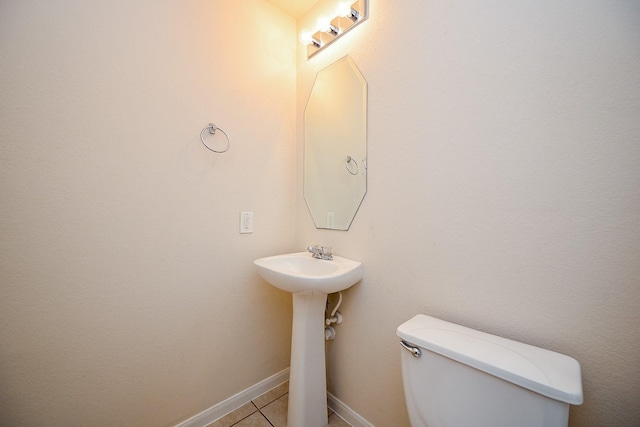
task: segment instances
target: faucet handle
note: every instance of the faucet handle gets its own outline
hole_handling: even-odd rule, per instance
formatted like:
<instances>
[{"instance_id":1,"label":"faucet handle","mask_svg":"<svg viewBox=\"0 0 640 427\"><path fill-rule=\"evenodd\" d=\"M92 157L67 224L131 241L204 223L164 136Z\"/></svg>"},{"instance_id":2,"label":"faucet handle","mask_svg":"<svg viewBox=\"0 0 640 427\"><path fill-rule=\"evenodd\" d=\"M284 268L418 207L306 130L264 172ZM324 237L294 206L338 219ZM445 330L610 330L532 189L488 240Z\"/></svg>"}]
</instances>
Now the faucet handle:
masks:
<instances>
[{"instance_id":1,"label":"faucet handle","mask_svg":"<svg viewBox=\"0 0 640 427\"><path fill-rule=\"evenodd\" d=\"M307 251L311 253L315 259L316 258L326 260L333 260L332 253L332 247L328 246L313 245L308 247Z\"/></svg>"},{"instance_id":2,"label":"faucet handle","mask_svg":"<svg viewBox=\"0 0 640 427\"><path fill-rule=\"evenodd\" d=\"M332 259L332 247L330 246L322 246L321 249L321 253L323 257L323 259Z\"/></svg>"}]
</instances>

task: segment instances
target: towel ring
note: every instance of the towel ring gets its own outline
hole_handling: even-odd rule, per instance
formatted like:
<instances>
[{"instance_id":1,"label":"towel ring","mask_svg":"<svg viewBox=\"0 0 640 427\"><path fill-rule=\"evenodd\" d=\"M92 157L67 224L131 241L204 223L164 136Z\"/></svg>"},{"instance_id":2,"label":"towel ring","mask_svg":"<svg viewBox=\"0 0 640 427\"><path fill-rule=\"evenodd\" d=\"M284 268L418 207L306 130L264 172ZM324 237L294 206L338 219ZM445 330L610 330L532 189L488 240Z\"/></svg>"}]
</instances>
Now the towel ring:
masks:
<instances>
[{"instance_id":1,"label":"towel ring","mask_svg":"<svg viewBox=\"0 0 640 427\"><path fill-rule=\"evenodd\" d=\"M348 172L352 175L357 175L359 171L359 167L357 162L351 156L347 156L347 160L346 161L345 166ZM355 165L355 172L352 172L352 170L349 166L349 165L352 161Z\"/></svg>"},{"instance_id":2,"label":"towel ring","mask_svg":"<svg viewBox=\"0 0 640 427\"><path fill-rule=\"evenodd\" d=\"M216 127L216 125L210 122L207 127L203 128L200 134L200 138L203 145L209 150L216 153L223 153L229 150L230 145L230 141L229 137L223 129ZM203 134L207 129L211 135L215 135L217 130L221 131L225 136L227 140L227 144L225 150L216 150L210 147L205 143Z\"/></svg>"}]
</instances>

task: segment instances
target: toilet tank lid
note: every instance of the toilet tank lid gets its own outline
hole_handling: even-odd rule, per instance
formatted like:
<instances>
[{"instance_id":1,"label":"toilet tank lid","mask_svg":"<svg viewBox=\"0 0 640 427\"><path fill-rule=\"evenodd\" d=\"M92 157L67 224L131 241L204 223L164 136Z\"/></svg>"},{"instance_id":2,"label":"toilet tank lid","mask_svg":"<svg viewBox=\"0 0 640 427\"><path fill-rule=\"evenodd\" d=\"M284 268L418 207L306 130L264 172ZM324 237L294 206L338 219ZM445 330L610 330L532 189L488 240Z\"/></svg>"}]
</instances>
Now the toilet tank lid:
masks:
<instances>
[{"instance_id":1,"label":"toilet tank lid","mask_svg":"<svg viewBox=\"0 0 640 427\"><path fill-rule=\"evenodd\" d=\"M428 316L419 314L398 327L396 332L399 337L426 350L439 354L553 399L575 405L581 404L583 400L580 364L574 359L565 355L475 330Z\"/></svg>"}]
</instances>

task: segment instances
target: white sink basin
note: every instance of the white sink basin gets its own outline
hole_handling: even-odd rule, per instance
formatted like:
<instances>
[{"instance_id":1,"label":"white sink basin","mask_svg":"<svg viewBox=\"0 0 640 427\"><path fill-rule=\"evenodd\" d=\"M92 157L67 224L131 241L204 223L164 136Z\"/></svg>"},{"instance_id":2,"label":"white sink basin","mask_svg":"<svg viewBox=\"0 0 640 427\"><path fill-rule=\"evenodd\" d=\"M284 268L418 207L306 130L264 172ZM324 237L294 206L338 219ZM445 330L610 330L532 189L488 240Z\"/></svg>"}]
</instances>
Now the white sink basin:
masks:
<instances>
[{"instance_id":1,"label":"white sink basin","mask_svg":"<svg viewBox=\"0 0 640 427\"><path fill-rule=\"evenodd\" d=\"M324 260L313 258L311 253L305 252L295 253L261 258L254 261L260 275L265 280L272 285L282 290L294 293L314 291L327 294L344 290L361 280L363 274L362 263L336 256L331 260Z\"/></svg>"}]
</instances>

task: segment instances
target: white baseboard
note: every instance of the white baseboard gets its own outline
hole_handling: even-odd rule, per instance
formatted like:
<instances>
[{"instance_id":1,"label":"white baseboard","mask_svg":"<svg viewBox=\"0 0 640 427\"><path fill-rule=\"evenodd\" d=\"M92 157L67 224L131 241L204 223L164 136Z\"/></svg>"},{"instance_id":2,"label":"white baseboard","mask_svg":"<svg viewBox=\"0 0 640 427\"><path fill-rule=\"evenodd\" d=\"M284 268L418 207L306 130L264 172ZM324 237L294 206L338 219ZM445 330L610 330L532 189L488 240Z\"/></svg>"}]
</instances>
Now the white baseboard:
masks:
<instances>
[{"instance_id":1,"label":"white baseboard","mask_svg":"<svg viewBox=\"0 0 640 427\"><path fill-rule=\"evenodd\" d=\"M219 403L184 421L174 427L204 427L231 412L235 410L273 388L285 382L289 379L289 367L280 372Z\"/></svg>"},{"instance_id":2,"label":"white baseboard","mask_svg":"<svg viewBox=\"0 0 640 427\"><path fill-rule=\"evenodd\" d=\"M375 427L361 416L341 401L336 397L330 393L327 393L328 401L328 406L335 412L343 419L354 427Z\"/></svg>"}]
</instances>

